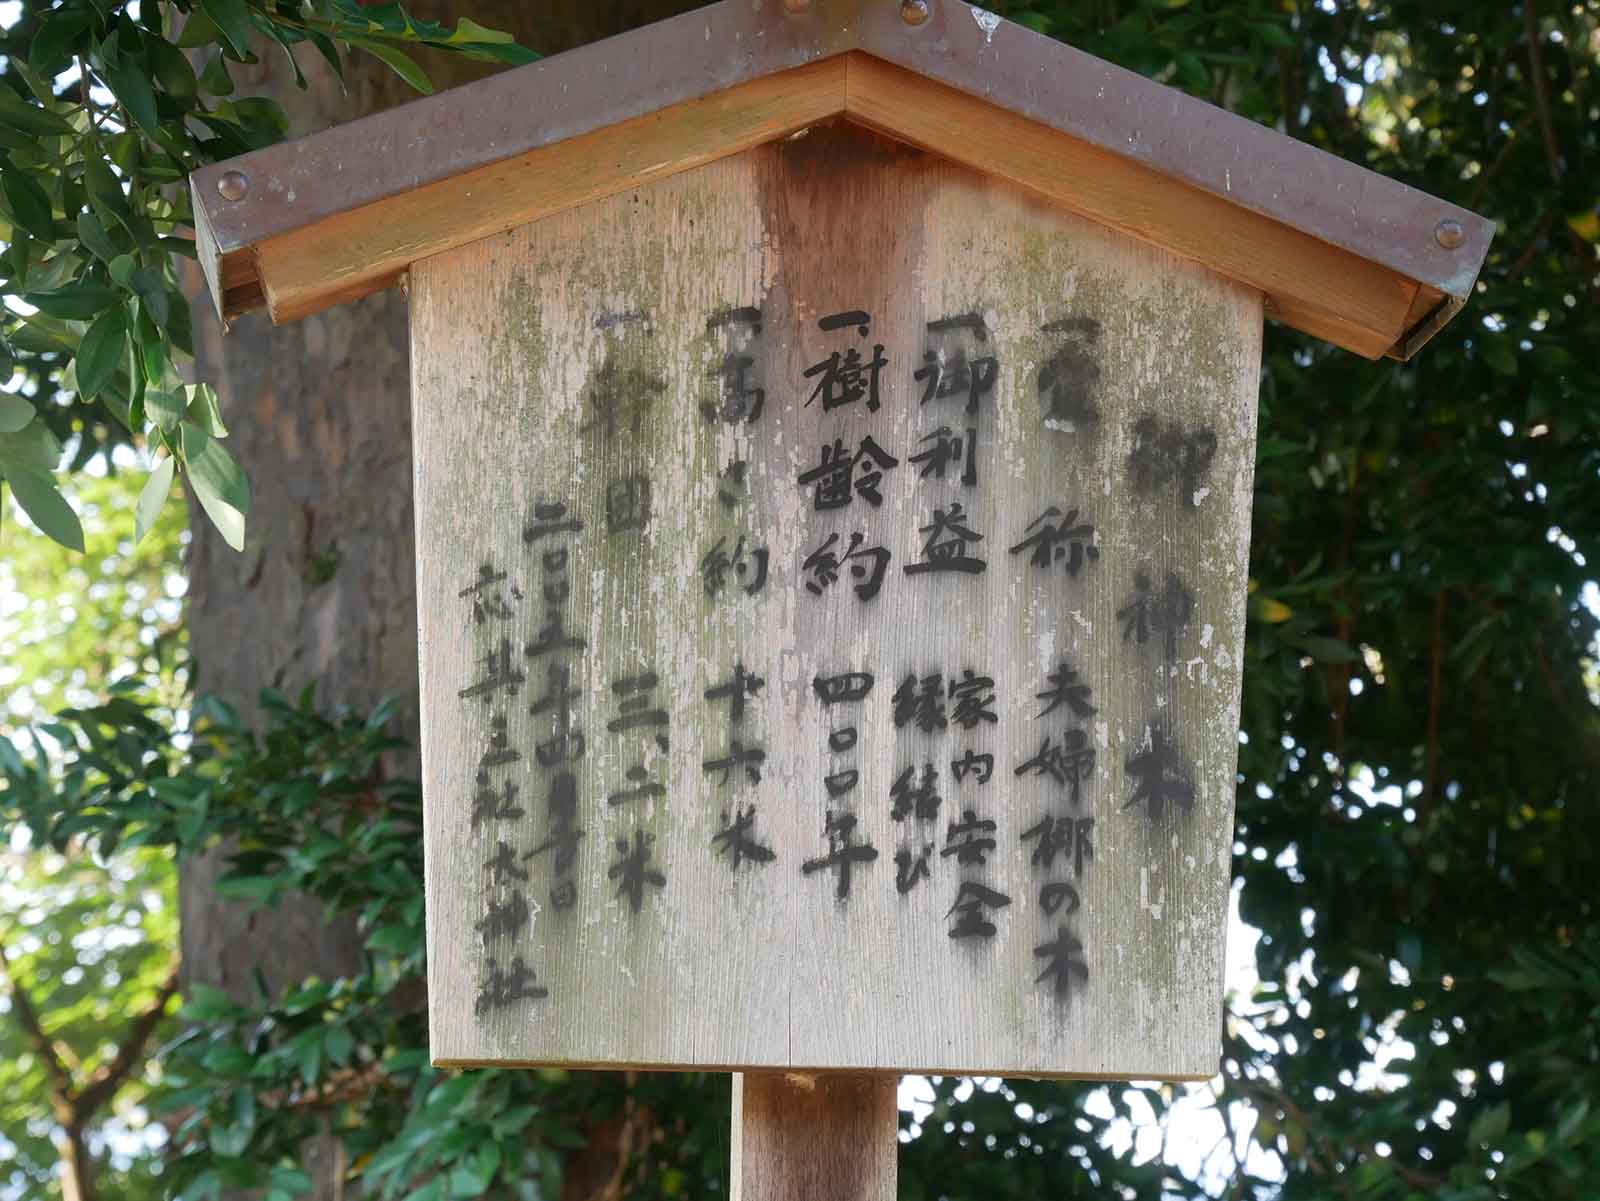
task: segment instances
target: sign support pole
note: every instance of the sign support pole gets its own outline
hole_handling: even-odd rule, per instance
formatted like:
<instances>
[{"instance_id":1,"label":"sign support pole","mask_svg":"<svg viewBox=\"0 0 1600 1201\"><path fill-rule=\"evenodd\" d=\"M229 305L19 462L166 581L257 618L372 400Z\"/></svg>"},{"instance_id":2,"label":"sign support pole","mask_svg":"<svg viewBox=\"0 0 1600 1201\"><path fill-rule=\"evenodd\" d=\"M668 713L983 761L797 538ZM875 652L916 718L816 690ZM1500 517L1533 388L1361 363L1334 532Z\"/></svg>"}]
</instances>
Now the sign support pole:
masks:
<instances>
[{"instance_id":1,"label":"sign support pole","mask_svg":"<svg viewBox=\"0 0 1600 1201\"><path fill-rule=\"evenodd\" d=\"M839 1072L811 1073L772 1071L735 1073L732 1114L732 1199L740 1201L894 1201L896 1193L898 1139L897 1076L892 1074Z\"/></svg>"}]
</instances>

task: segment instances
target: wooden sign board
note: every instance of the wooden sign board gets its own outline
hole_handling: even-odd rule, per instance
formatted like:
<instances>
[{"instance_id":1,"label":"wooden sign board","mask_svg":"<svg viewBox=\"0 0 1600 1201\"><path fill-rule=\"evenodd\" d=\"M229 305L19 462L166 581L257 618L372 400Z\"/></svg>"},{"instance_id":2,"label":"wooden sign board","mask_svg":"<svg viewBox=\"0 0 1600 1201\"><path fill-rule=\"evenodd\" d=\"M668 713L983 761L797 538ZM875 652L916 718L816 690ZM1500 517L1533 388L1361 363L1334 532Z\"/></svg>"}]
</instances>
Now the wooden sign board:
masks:
<instances>
[{"instance_id":1,"label":"wooden sign board","mask_svg":"<svg viewBox=\"0 0 1600 1201\"><path fill-rule=\"evenodd\" d=\"M916 1070L1094 1077L1208 1078L1218 1062L1261 312L1259 293L937 157L842 123L759 148L416 262L411 273L431 1039L436 1062Z\"/></svg>"}]
</instances>

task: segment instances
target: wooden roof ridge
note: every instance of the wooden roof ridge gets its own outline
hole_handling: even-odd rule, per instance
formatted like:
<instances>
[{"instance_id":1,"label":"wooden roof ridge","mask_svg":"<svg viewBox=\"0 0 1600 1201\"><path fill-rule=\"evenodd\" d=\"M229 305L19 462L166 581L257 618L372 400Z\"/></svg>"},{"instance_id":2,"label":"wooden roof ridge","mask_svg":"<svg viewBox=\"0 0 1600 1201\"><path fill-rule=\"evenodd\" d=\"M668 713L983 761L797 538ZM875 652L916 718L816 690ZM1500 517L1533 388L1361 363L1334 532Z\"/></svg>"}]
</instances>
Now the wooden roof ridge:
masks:
<instances>
[{"instance_id":1,"label":"wooden roof ridge","mask_svg":"<svg viewBox=\"0 0 1600 1201\"><path fill-rule=\"evenodd\" d=\"M290 320L397 283L412 261L840 117L1020 185L1096 220L1204 264L1264 292L1269 315L1364 355L1410 357L1469 297L1495 227L1480 216L957 0L928 0L929 19L910 25L892 0L819 0L795 14L780 0L725 1L316 134L203 168L191 176L200 257L219 313L226 319L265 304L275 321Z\"/></svg>"}]
</instances>

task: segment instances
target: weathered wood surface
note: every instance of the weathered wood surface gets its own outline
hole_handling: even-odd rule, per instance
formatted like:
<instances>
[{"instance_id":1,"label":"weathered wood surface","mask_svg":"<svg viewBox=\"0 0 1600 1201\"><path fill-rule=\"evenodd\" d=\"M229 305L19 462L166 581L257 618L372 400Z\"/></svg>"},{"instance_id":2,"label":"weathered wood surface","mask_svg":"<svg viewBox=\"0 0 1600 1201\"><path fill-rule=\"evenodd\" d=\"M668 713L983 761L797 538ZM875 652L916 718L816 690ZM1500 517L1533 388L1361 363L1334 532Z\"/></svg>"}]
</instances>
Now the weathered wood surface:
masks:
<instances>
[{"instance_id":1,"label":"weathered wood surface","mask_svg":"<svg viewBox=\"0 0 1600 1201\"><path fill-rule=\"evenodd\" d=\"M844 125L770 145L417 264L411 287L432 1044L438 1062L808 1067L1121 1077L1208 1077L1217 1067L1261 311L1259 294L940 159ZM978 414L977 487L919 474L911 460L939 425L966 430L963 397L921 402L920 368L938 318L980 313L999 373ZM896 723L893 695L906 675L958 678L968 669L994 680L996 723L929 731ZM569 656L572 728L586 733L584 757L553 769L535 763L536 746L552 739L550 658L524 655L547 621L547 584L586 651ZM881 502L821 512L797 481L836 437L852 452L869 435L899 464L883 472ZM883 344L882 408L808 406L808 368L837 350ZM759 421L725 422L718 370L732 335L707 317L743 305L763 310L747 383L766 390ZM848 571L816 597L801 566L831 532L893 553L880 594L859 601ZM988 567L981 575L905 575L923 555L932 511L960 501ZM551 785L570 767L583 836L569 872L575 906L552 905ZM660 678L650 698L670 713L670 749L649 746L651 730L607 731L621 713L615 681L650 669ZM1012 552L1051 505L1095 527L1076 564ZM1092 821L1092 859L1035 864L1025 834L1045 816ZM855 839L877 849L839 900L835 870L801 870L829 849L824 824L838 812L856 817ZM1096 756L1075 803L1061 783L1017 768L1079 729ZM934 764L943 801L936 820L892 819L891 787L905 767ZM992 938L950 937L963 880L1005 895ZM665 885L644 884L638 913L607 874L636 836L648 837ZM649 478L652 513L644 531L608 532L608 489L632 474ZM1141 797L1152 754L1172 746L1193 785L1193 807ZM756 834L777 859L732 869L712 838L752 805ZM500 719L517 761L488 770L491 786L519 791L473 824L475 781ZM1064 707L1040 721L1047 676L1066 661L1092 689L1092 715ZM658 380L636 430L626 413L609 430L597 406L612 384ZM944 855L965 809L997 825L985 864ZM766 750L759 784L702 770L737 738ZM741 665L766 681L735 726L728 702L703 697ZM815 678L870 670L874 689L860 704L821 705ZM701 562L744 537L747 570L711 595ZM582 532L523 540L538 505L560 503ZM505 646L522 684L463 699ZM968 750L995 755L991 781L954 783L950 763ZM901 895L895 854L929 849L930 877ZM1083 968L1039 981L1062 939L1082 941ZM857 307L871 313L870 335L819 329L819 318ZM637 765L666 795L610 805ZM471 590L484 564L507 576L474 621ZM1072 885L1080 904L1043 914L1044 885ZM748 488L723 503L718 474L743 460ZM850 767L861 773L855 789L831 798L823 778ZM751 547L768 550L766 584L753 596ZM527 882L492 866L503 840ZM858 729L853 750L830 750L830 731Z\"/></svg>"},{"instance_id":2,"label":"weathered wood surface","mask_svg":"<svg viewBox=\"0 0 1600 1201\"><path fill-rule=\"evenodd\" d=\"M1414 280L1210 193L1164 178L1158 172L865 54L852 53L773 75L422 187L262 242L247 251L260 282L237 261L245 251L220 258L223 290L261 286L275 321L286 322L393 285L410 264L500 231L666 177L839 115L1031 189L1084 215L1212 268L1268 295L1268 315L1368 357L1381 357L1400 341L1418 285Z\"/></svg>"},{"instance_id":3,"label":"weathered wood surface","mask_svg":"<svg viewBox=\"0 0 1600 1201\"><path fill-rule=\"evenodd\" d=\"M1493 223L955 0L930 0L926 22L906 23L891 0L724 0L579 54L547 59L459 95L429 98L404 114L245 155L194 174L197 248L221 311L230 316L265 302L280 322L395 284L411 262L740 150L827 117L842 116L1022 186L1264 292L1268 315L1364 354L1408 356L1465 302L1492 235ZM220 199L218 185L225 170L252 180L243 197ZM1425 292L1444 301L1421 306L1423 320L1402 325L1413 299ZM1460 244L1441 245L1434 232L1446 220L1459 228Z\"/></svg>"},{"instance_id":4,"label":"weathered wood surface","mask_svg":"<svg viewBox=\"0 0 1600 1201\"><path fill-rule=\"evenodd\" d=\"M732 1201L894 1201L896 1194L898 1139L897 1076L880 1074L759 1072L734 1074L731 1181Z\"/></svg>"}]
</instances>

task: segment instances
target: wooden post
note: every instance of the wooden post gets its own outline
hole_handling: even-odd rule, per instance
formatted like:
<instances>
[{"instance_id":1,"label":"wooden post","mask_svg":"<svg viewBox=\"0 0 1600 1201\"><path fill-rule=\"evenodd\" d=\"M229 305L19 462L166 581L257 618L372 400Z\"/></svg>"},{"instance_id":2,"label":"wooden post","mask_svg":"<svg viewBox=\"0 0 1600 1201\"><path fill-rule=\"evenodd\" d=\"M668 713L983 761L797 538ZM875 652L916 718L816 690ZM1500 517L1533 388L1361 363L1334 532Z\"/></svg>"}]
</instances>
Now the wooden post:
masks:
<instances>
[{"instance_id":1,"label":"wooden post","mask_svg":"<svg viewBox=\"0 0 1600 1201\"><path fill-rule=\"evenodd\" d=\"M732 1116L732 1201L895 1201L898 1140L897 1075L876 1073L749 1072L735 1074Z\"/></svg>"}]
</instances>

